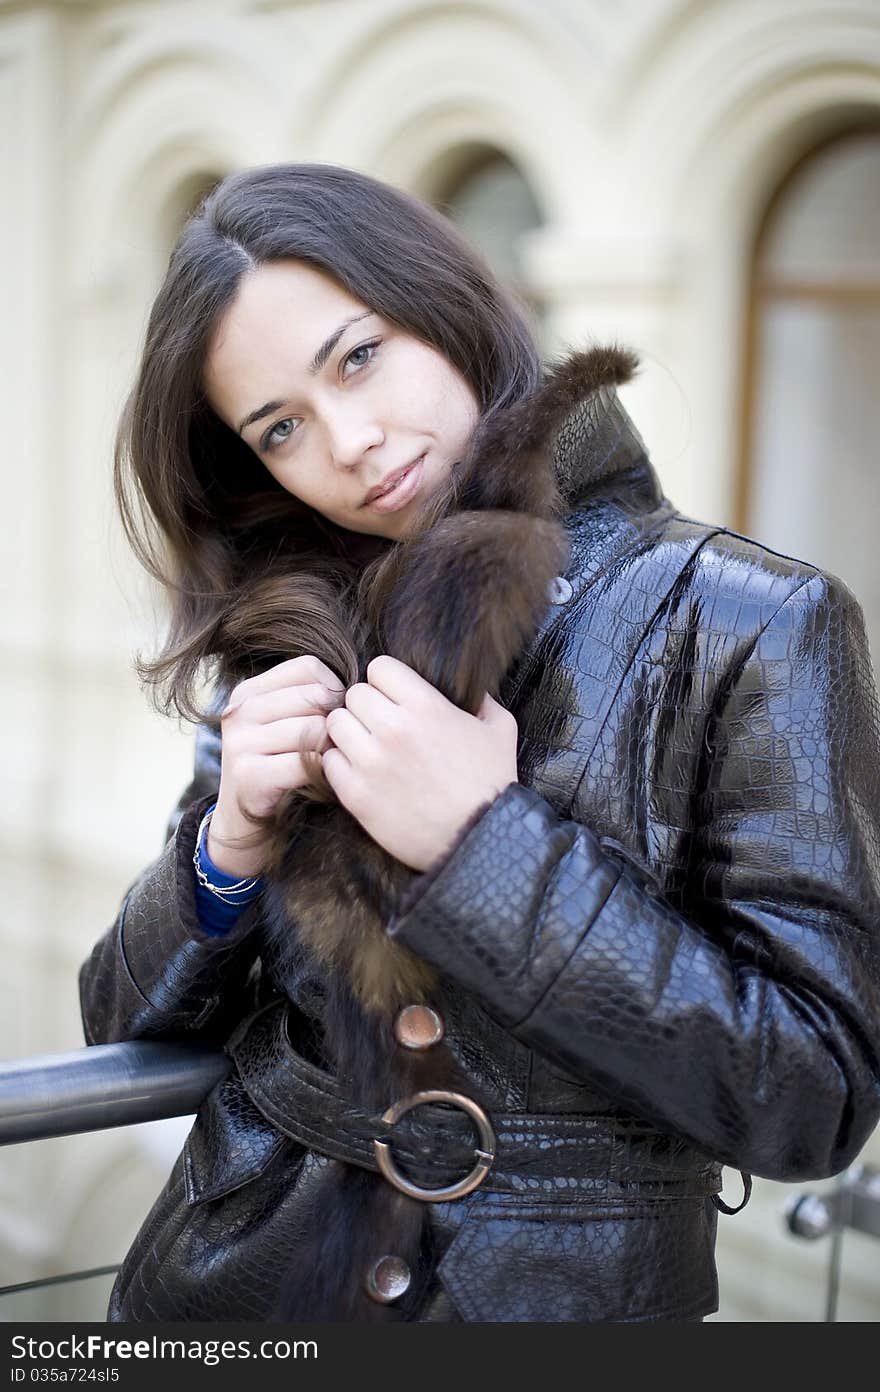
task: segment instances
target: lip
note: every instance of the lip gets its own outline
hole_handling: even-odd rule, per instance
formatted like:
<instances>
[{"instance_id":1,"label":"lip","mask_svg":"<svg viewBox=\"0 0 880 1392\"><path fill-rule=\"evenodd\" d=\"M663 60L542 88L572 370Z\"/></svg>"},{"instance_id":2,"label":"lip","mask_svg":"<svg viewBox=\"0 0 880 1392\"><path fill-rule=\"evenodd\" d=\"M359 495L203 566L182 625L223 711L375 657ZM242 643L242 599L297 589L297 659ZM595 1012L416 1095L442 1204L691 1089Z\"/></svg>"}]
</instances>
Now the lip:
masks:
<instances>
[{"instance_id":1,"label":"lip","mask_svg":"<svg viewBox=\"0 0 880 1392\"><path fill-rule=\"evenodd\" d=\"M419 486L421 480L425 454L389 477L398 479L392 488L375 497L376 490L371 490L362 506L381 513L392 512L404 506L413 497ZM387 487L387 483L376 487Z\"/></svg>"}]
</instances>

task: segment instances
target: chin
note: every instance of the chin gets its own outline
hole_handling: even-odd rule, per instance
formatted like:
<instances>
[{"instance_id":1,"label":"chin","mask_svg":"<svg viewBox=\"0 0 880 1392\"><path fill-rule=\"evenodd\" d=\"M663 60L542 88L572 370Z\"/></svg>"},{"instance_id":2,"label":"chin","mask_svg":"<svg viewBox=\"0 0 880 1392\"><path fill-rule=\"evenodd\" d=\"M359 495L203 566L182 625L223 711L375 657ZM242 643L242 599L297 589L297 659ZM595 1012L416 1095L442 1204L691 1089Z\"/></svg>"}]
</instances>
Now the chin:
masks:
<instances>
[{"instance_id":1,"label":"chin","mask_svg":"<svg viewBox=\"0 0 880 1392\"><path fill-rule=\"evenodd\" d=\"M378 525L370 534L376 537L382 537L395 540L399 539L404 533L408 524L406 508L397 513L390 514L380 520L377 518Z\"/></svg>"}]
</instances>

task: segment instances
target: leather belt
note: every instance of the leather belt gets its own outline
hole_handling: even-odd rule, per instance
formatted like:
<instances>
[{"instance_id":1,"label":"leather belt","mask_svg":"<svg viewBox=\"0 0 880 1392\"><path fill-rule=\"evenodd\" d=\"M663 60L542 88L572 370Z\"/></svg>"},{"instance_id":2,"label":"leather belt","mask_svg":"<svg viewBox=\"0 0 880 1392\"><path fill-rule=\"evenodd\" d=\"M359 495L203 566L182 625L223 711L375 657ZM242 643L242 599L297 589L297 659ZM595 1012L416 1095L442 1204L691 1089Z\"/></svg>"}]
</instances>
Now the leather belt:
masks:
<instances>
[{"instance_id":1,"label":"leather belt","mask_svg":"<svg viewBox=\"0 0 880 1392\"><path fill-rule=\"evenodd\" d=\"M393 1142L395 1157L413 1183L430 1190L452 1185L474 1166L474 1125L465 1113L434 1104L421 1105L395 1127L393 1139L380 1113L370 1113L353 1102L335 1077L303 1058L292 1048L286 1027L289 1004L285 999L273 1001L243 1021L225 1046L254 1105L278 1130L314 1152L378 1172L375 1141ZM721 1192L721 1167L679 1137L661 1134L633 1118L610 1115L490 1113L497 1144L495 1158L480 1187L491 1192L580 1197L644 1199L671 1196L708 1196Z\"/></svg>"}]
</instances>

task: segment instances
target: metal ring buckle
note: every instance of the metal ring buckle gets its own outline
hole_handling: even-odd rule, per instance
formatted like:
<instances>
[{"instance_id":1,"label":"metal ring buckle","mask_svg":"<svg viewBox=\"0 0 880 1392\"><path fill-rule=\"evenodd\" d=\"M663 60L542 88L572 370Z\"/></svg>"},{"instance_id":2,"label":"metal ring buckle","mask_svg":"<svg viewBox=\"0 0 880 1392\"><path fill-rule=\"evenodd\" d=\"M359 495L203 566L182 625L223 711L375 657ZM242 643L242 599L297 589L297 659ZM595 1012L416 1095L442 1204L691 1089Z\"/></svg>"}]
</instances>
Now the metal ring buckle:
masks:
<instances>
[{"instance_id":1,"label":"metal ring buckle","mask_svg":"<svg viewBox=\"0 0 880 1392\"><path fill-rule=\"evenodd\" d=\"M473 1169L461 1180L451 1185L427 1190L407 1180L395 1167L389 1143L377 1139L373 1142L378 1167L385 1178L399 1190L413 1199L434 1202L456 1199L467 1195L483 1182L495 1158L496 1137L487 1115L479 1105L466 1096L446 1090L427 1090L418 1092L392 1105L380 1118L384 1124L393 1125L405 1114L415 1107L433 1102L440 1102L458 1106L470 1116L478 1131L480 1146L475 1148L476 1163Z\"/></svg>"}]
</instances>

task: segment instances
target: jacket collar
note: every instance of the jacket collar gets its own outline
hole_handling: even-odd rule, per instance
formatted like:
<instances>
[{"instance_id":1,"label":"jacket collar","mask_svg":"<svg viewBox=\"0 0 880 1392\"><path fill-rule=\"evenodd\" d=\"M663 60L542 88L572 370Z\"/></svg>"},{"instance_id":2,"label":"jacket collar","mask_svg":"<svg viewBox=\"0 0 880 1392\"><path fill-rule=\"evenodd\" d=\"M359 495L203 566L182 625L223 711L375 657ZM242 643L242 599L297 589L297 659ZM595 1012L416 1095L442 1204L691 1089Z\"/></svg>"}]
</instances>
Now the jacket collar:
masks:
<instances>
[{"instance_id":1,"label":"jacket collar","mask_svg":"<svg viewBox=\"0 0 880 1392\"><path fill-rule=\"evenodd\" d=\"M568 514L612 498L637 510L653 510L663 499L662 486L649 458L645 442L622 404L614 385L608 385L586 393L559 427L552 444L552 455L558 486Z\"/></svg>"},{"instance_id":2,"label":"jacket collar","mask_svg":"<svg viewBox=\"0 0 880 1392\"><path fill-rule=\"evenodd\" d=\"M663 526L676 507L666 498L642 437L622 404L614 386L604 386L584 396L561 425L553 441L553 462L572 548L565 578L573 584L575 594L581 595L624 552L639 544L646 533Z\"/></svg>"},{"instance_id":3,"label":"jacket collar","mask_svg":"<svg viewBox=\"0 0 880 1392\"><path fill-rule=\"evenodd\" d=\"M482 421L475 433L469 458L462 467L466 485L459 505L465 508L510 508L545 516L549 513L565 516L603 497L613 497L639 511L655 507L664 497L641 436L621 403L616 389L634 378L640 361L632 351L613 344L597 345L570 353L545 367L543 381L532 394Z\"/></svg>"}]
</instances>

